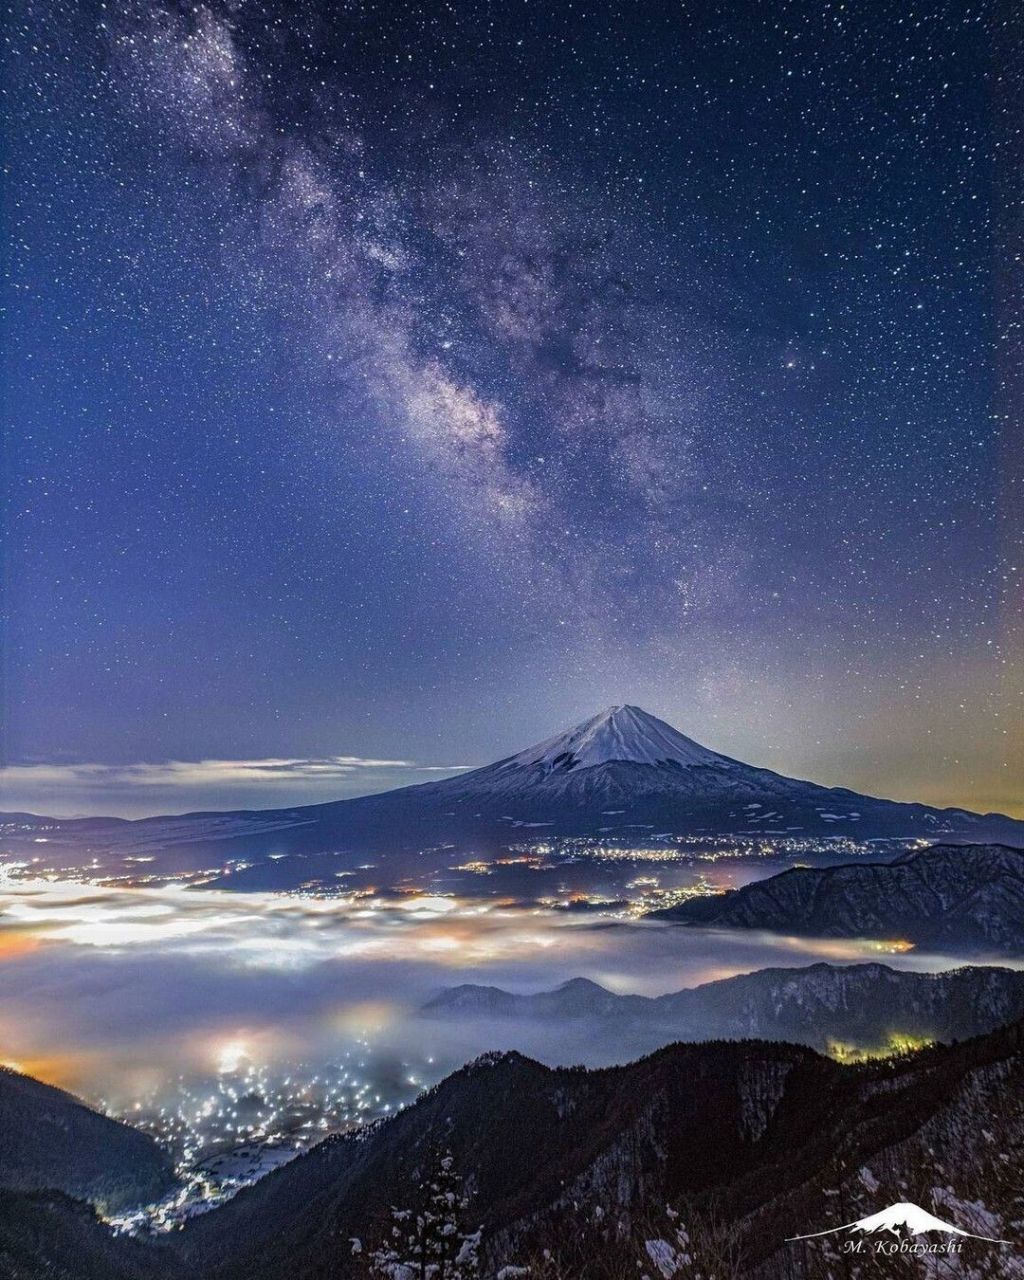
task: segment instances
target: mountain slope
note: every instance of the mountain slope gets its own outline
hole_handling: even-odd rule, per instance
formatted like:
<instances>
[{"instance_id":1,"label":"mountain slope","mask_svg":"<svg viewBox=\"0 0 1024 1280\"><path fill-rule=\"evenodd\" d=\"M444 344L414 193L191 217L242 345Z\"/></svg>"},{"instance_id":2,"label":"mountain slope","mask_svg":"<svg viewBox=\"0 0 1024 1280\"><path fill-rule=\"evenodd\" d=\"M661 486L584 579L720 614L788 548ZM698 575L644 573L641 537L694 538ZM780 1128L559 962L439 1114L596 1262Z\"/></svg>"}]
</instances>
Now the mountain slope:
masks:
<instances>
[{"instance_id":1,"label":"mountain slope","mask_svg":"<svg viewBox=\"0 0 1024 1280\"><path fill-rule=\"evenodd\" d=\"M0 1280L196 1280L167 1248L114 1235L97 1217L90 1206L57 1192L16 1192L0 1189Z\"/></svg>"},{"instance_id":2,"label":"mountain slope","mask_svg":"<svg viewBox=\"0 0 1024 1280\"><path fill-rule=\"evenodd\" d=\"M353 1280L367 1275L365 1258L436 1173L440 1152L450 1152L470 1202L464 1228L482 1227L483 1278L544 1258L536 1273L546 1280L621 1280L684 1239L694 1272L756 1280L814 1280L832 1273L829 1253L788 1239L894 1213L891 1206L914 1206L913 1224L929 1214L959 1230L1010 1241L1009 1248L973 1242L970 1260L986 1276L1014 1276L1022 1245L1017 1169L1024 1147L1024 1024L1019 1022L957 1045L855 1067L842 1066L799 1046L751 1041L670 1046L628 1066L592 1071L547 1068L516 1053L487 1055L456 1072L392 1119L325 1142L160 1243L114 1237L84 1205L56 1192L0 1191L0 1276L5 1280Z\"/></svg>"},{"instance_id":3,"label":"mountain slope","mask_svg":"<svg viewBox=\"0 0 1024 1280\"><path fill-rule=\"evenodd\" d=\"M381 1238L391 1207L411 1204L440 1147L449 1150L472 1192L471 1223L482 1225L487 1277L549 1252L548 1276L605 1278L638 1273L627 1254L659 1222L666 1230L665 1204L680 1206L690 1227L714 1217L727 1224L744 1266L726 1274L750 1277L805 1276L808 1251L792 1253L784 1240L808 1230L839 1225L909 1197L926 1207L942 1194L942 1217L969 1229L981 1213L1019 1249L1012 1160L1024 1144L1024 1111L1017 1102L1024 1079L1024 1028L1016 1024L976 1040L866 1067L843 1067L798 1046L747 1042L674 1045L626 1067L601 1070L549 1069L516 1054L490 1055L458 1071L393 1119L363 1134L330 1139L221 1208L189 1224L176 1242L193 1265L212 1280L342 1277L364 1274L345 1253L343 1241ZM993 1167L992 1150L1007 1152L1008 1175ZM940 1172L935 1151L952 1156Z\"/></svg>"},{"instance_id":4,"label":"mountain slope","mask_svg":"<svg viewBox=\"0 0 1024 1280\"><path fill-rule=\"evenodd\" d=\"M978 1035L1024 1016L1024 972L1004 968L966 967L938 974L898 971L880 964L837 966L822 963L803 968L763 970L705 984L656 998L617 995L581 978L553 990L532 995L516 995L497 988L467 984L445 990L421 1011L428 1018L530 1019L559 1024L565 1035L574 1032L628 1047L630 1052L649 1051L670 1041L752 1037L801 1043L823 1050L835 1041L864 1048L883 1048L894 1041L956 1040Z\"/></svg>"},{"instance_id":5,"label":"mountain slope","mask_svg":"<svg viewBox=\"0 0 1024 1280\"><path fill-rule=\"evenodd\" d=\"M452 779L365 799L364 804L380 816L394 805L436 812L438 830L514 833L524 826L542 828L547 833L637 835L650 829L681 834L766 831L855 836L929 834L945 829L969 832L986 820L959 810L938 810L869 798L841 788L827 788L747 765L705 748L636 706L613 706L572 729L496 763ZM992 815L987 821L1024 834L1024 824Z\"/></svg>"},{"instance_id":6,"label":"mountain slope","mask_svg":"<svg viewBox=\"0 0 1024 1280\"><path fill-rule=\"evenodd\" d=\"M757 1132L761 1114L743 1099L764 1093L777 1100L780 1083L796 1070L817 1077L819 1064L831 1068L804 1049L788 1046L678 1046L628 1068L603 1072L555 1071L515 1054L491 1055L467 1066L422 1097L416 1105L366 1137L332 1139L293 1163L294 1173L283 1170L240 1195L225 1208L188 1226L182 1236L190 1259L219 1277L280 1275L286 1259L294 1277L316 1274L341 1238L368 1235L389 1205L405 1203L438 1142L443 1142L476 1186L475 1215L491 1234L553 1206L579 1180L582 1187L627 1133L637 1134L618 1174L633 1197L644 1180L643 1166L659 1164L655 1149L662 1146L679 1182L699 1186L736 1174L751 1155L747 1132ZM718 1136L715 1143L706 1141L713 1124Z\"/></svg>"},{"instance_id":7,"label":"mountain slope","mask_svg":"<svg viewBox=\"0 0 1024 1280\"><path fill-rule=\"evenodd\" d=\"M0 1187L17 1191L56 1190L111 1210L149 1202L167 1191L175 1181L170 1161L150 1137L126 1125L99 1114L65 1092L5 1068L0 1068Z\"/></svg>"},{"instance_id":8,"label":"mountain slope","mask_svg":"<svg viewBox=\"0 0 1024 1280\"><path fill-rule=\"evenodd\" d=\"M890 864L851 863L823 869L797 868L718 896L697 898L653 914L660 918L703 927L760 929L818 937L904 938L918 945L960 952L1020 952L1024 947L1024 850L989 844L965 846L939 845L904 855Z\"/></svg>"},{"instance_id":9,"label":"mountain slope","mask_svg":"<svg viewBox=\"0 0 1024 1280\"><path fill-rule=\"evenodd\" d=\"M855 838L951 836L963 840L1000 839L1024 844L1024 823L996 814L982 815L867 797L843 788L827 788L745 764L705 748L637 706L614 706L568 731L490 765L453 778L369 796L301 808L145 819L133 822L99 820L7 819L2 830L5 848L38 857L37 837L43 831L53 857L66 848L102 852L117 850L137 854L171 849L184 864L203 867L233 857L260 862L248 880L257 880L269 854L313 855L343 850L418 849L447 842L497 844L530 836L599 836L635 842L657 834L694 836L743 835L849 836ZM309 868L281 866L277 878L308 874ZM246 885L245 876L232 878L232 888Z\"/></svg>"}]
</instances>

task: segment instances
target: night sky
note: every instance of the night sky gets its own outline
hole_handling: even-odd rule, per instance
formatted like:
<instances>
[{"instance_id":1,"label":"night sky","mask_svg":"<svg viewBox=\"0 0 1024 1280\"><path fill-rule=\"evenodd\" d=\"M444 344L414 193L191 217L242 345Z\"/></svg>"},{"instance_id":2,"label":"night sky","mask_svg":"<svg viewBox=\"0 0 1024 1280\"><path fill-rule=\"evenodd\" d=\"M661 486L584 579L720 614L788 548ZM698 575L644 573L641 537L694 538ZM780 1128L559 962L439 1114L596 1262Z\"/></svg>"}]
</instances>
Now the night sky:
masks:
<instances>
[{"instance_id":1,"label":"night sky","mask_svg":"<svg viewBox=\"0 0 1024 1280\"><path fill-rule=\"evenodd\" d=\"M268 3L14 4L6 27L6 395L8 450L5 806L48 812L134 812L323 799L439 775L422 770L487 762L616 702L636 702L713 748L790 773L891 796L1022 813L1020 580L1009 310L1012 242L1003 210L1019 171L1020 107L1003 62L1020 37L1010 5L866 3Z\"/></svg>"}]
</instances>

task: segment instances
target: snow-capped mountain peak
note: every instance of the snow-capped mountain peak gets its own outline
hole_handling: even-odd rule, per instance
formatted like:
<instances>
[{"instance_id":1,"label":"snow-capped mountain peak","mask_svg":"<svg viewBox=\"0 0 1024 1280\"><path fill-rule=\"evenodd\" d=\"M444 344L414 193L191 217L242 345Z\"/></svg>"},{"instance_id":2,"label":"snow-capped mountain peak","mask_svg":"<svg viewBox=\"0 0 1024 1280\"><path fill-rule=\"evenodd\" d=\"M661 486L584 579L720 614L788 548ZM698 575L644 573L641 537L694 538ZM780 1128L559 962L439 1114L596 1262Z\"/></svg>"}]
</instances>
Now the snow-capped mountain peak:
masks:
<instances>
[{"instance_id":1,"label":"snow-capped mountain peak","mask_svg":"<svg viewBox=\"0 0 1024 1280\"><path fill-rule=\"evenodd\" d=\"M731 766L732 762L681 734L670 725L638 707L626 704L613 706L567 731L532 746L503 762L502 769L540 768L543 773L575 771L613 762L625 762L649 765L673 764L687 768L703 765Z\"/></svg>"}]
</instances>

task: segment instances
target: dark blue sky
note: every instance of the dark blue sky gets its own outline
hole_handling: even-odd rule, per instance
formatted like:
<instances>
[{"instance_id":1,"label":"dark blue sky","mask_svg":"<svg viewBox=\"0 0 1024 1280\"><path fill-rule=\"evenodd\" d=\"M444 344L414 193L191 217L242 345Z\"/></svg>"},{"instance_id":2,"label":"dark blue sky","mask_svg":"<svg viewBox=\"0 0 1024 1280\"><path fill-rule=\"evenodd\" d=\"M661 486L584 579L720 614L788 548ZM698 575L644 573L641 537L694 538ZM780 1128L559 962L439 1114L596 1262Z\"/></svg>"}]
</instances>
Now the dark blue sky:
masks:
<instances>
[{"instance_id":1,"label":"dark blue sky","mask_svg":"<svg viewBox=\"0 0 1024 1280\"><path fill-rule=\"evenodd\" d=\"M1006 809L1019 802L1020 642L1011 635L1020 561L1006 503L1006 392L999 364L1002 155L1021 135L1000 67L1012 12L965 4L476 4L14 4L6 58L8 515L7 808L123 811L324 797L421 776L384 760L435 766L485 762L615 701L638 702L715 748L787 771L893 795ZM286 761L303 783L238 781L229 762ZM128 765L218 761L181 782ZM305 762L339 755L352 761L313 783Z\"/></svg>"}]
</instances>

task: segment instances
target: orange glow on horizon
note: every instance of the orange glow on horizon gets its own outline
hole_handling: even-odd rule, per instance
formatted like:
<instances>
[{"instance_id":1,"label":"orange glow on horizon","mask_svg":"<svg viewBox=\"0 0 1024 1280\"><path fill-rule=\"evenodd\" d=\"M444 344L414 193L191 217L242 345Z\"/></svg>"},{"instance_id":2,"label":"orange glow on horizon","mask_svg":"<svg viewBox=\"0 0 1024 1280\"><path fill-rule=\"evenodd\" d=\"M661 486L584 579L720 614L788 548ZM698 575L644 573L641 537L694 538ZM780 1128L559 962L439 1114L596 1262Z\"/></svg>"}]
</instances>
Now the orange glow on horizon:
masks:
<instances>
[{"instance_id":1,"label":"orange glow on horizon","mask_svg":"<svg viewBox=\"0 0 1024 1280\"><path fill-rule=\"evenodd\" d=\"M40 940L29 932L13 932L7 933L0 931L0 962L35 951L40 946Z\"/></svg>"}]
</instances>

